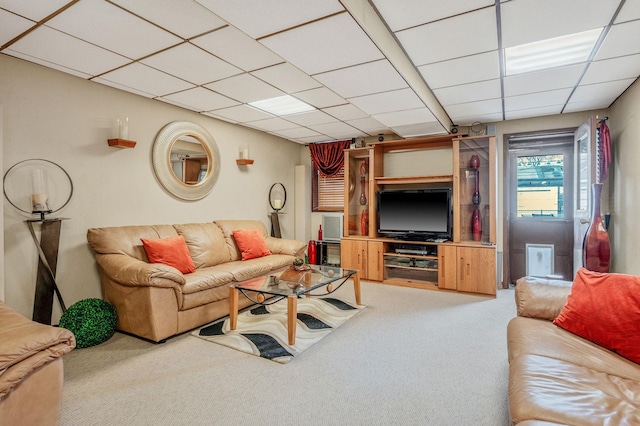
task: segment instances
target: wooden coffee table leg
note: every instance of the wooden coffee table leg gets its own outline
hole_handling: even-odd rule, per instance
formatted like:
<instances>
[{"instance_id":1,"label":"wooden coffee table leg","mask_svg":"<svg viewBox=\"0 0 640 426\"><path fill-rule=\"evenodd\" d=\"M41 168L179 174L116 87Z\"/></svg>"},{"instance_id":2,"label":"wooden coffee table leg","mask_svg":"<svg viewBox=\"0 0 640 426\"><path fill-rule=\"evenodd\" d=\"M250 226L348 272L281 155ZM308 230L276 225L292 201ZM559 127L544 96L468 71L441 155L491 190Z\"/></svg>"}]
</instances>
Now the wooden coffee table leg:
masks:
<instances>
[{"instance_id":1,"label":"wooden coffee table leg","mask_svg":"<svg viewBox=\"0 0 640 426\"><path fill-rule=\"evenodd\" d=\"M295 344L296 331L297 311L297 296L293 295L294 296L288 296L287 325L288 331L288 340L290 346Z\"/></svg>"},{"instance_id":2,"label":"wooden coffee table leg","mask_svg":"<svg viewBox=\"0 0 640 426\"><path fill-rule=\"evenodd\" d=\"M234 287L229 287L229 309L230 329L235 331L237 324L238 310L238 306L239 290Z\"/></svg>"},{"instance_id":3,"label":"wooden coffee table leg","mask_svg":"<svg viewBox=\"0 0 640 426\"><path fill-rule=\"evenodd\" d=\"M361 300L360 279L359 274L357 271L353 276L353 280L355 296L355 300L357 305L361 305Z\"/></svg>"}]
</instances>

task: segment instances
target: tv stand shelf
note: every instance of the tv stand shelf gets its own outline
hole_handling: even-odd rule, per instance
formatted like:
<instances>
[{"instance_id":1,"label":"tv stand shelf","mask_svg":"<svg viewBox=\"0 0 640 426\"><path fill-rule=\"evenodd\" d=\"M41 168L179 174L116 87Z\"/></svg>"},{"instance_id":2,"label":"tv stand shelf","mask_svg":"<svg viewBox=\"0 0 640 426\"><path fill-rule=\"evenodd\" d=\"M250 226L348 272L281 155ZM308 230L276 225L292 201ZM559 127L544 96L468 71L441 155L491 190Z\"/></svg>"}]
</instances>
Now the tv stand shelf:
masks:
<instances>
[{"instance_id":1,"label":"tv stand shelf","mask_svg":"<svg viewBox=\"0 0 640 426\"><path fill-rule=\"evenodd\" d=\"M494 136L461 137L456 135L437 136L375 143L363 148L345 149L345 192L343 237L341 241L341 264L343 268L359 269L361 279L388 284L421 288L465 292L495 296L497 287L496 254L496 218L497 156ZM378 190L417 190L450 188L452 207L452 230L451 241L411 241L383 237L378 234ZM415 251L397 252L398 246L413 247Z\"/></svg>"}]
</instances>

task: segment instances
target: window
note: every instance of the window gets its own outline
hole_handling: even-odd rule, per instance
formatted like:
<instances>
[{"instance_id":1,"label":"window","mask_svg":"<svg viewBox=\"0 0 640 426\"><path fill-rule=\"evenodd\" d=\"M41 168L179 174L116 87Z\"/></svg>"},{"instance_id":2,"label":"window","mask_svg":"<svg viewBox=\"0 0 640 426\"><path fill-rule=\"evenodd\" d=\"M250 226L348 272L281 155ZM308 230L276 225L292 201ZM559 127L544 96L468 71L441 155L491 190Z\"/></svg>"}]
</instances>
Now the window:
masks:
<instances>
[{"instance_id":1,"label":"window","mask_svg":"<svg viewBox=\"0 0 640 426\"><path fill-rule=\"evenodd\" d=\"M564 155L525 155L517 157L517 217L555 217L560 218L564 217Z\"/></svg>"},{"instance_id":2,"label":"window","mask_svg":"<svg viewBox=\"0 0 640 426\"><path fill-rule=\"evenodd\" d=\"M313 166L312 175L312 211L316 212L329 211L344 211L344 167L335 176L325 176L321 174L315 166Z\"/></svg>"}]
</instances>

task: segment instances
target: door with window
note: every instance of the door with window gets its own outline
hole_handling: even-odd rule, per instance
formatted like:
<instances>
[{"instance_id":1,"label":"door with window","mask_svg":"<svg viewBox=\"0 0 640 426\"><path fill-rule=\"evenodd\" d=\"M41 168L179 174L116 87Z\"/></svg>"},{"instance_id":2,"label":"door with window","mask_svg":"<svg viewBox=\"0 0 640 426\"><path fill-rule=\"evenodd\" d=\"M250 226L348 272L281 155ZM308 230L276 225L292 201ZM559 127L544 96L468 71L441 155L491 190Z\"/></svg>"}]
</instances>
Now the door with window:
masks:
<instances>
[{"instance_id":1,"label":"door with window","mask_svg":"<svg viewBox=\"0 0 640 426\"><path fill-rule=\"evenodd\" d=\"M507 236L508 248L507 273L507 282L514 283L517 279L526 275L545 277L551 276L571 280L573 276L574 250L574 225L573 221L574 209L574 155L573 134L568 132L554 135L541 135L519 139L515 137L509 138L508 161L507 167L508 187Z\"/></svg>"}]
</instances>

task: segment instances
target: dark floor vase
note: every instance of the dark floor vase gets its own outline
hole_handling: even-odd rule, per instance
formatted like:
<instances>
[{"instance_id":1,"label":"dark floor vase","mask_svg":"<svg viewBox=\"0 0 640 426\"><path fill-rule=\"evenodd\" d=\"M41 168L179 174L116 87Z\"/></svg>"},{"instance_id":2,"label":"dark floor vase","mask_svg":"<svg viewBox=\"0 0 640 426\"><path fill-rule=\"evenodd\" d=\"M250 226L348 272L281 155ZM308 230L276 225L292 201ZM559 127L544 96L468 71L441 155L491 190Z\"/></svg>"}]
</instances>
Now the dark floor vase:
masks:
<instances>
[{"instance_id":1,"label":"dark floor vase","mask_svg":"<svg viewBox=\"0 0 640 426\"><path fill-rule=\"evenodd\" d=\"M588 229L583 242L583 265L586 269L597 272L609 272L610 258L610 246L609 237L600 213L600 203L602 187L602 183L596 183L592 185L592 206L591 223Z\"/></svg>"}]
</instances>

